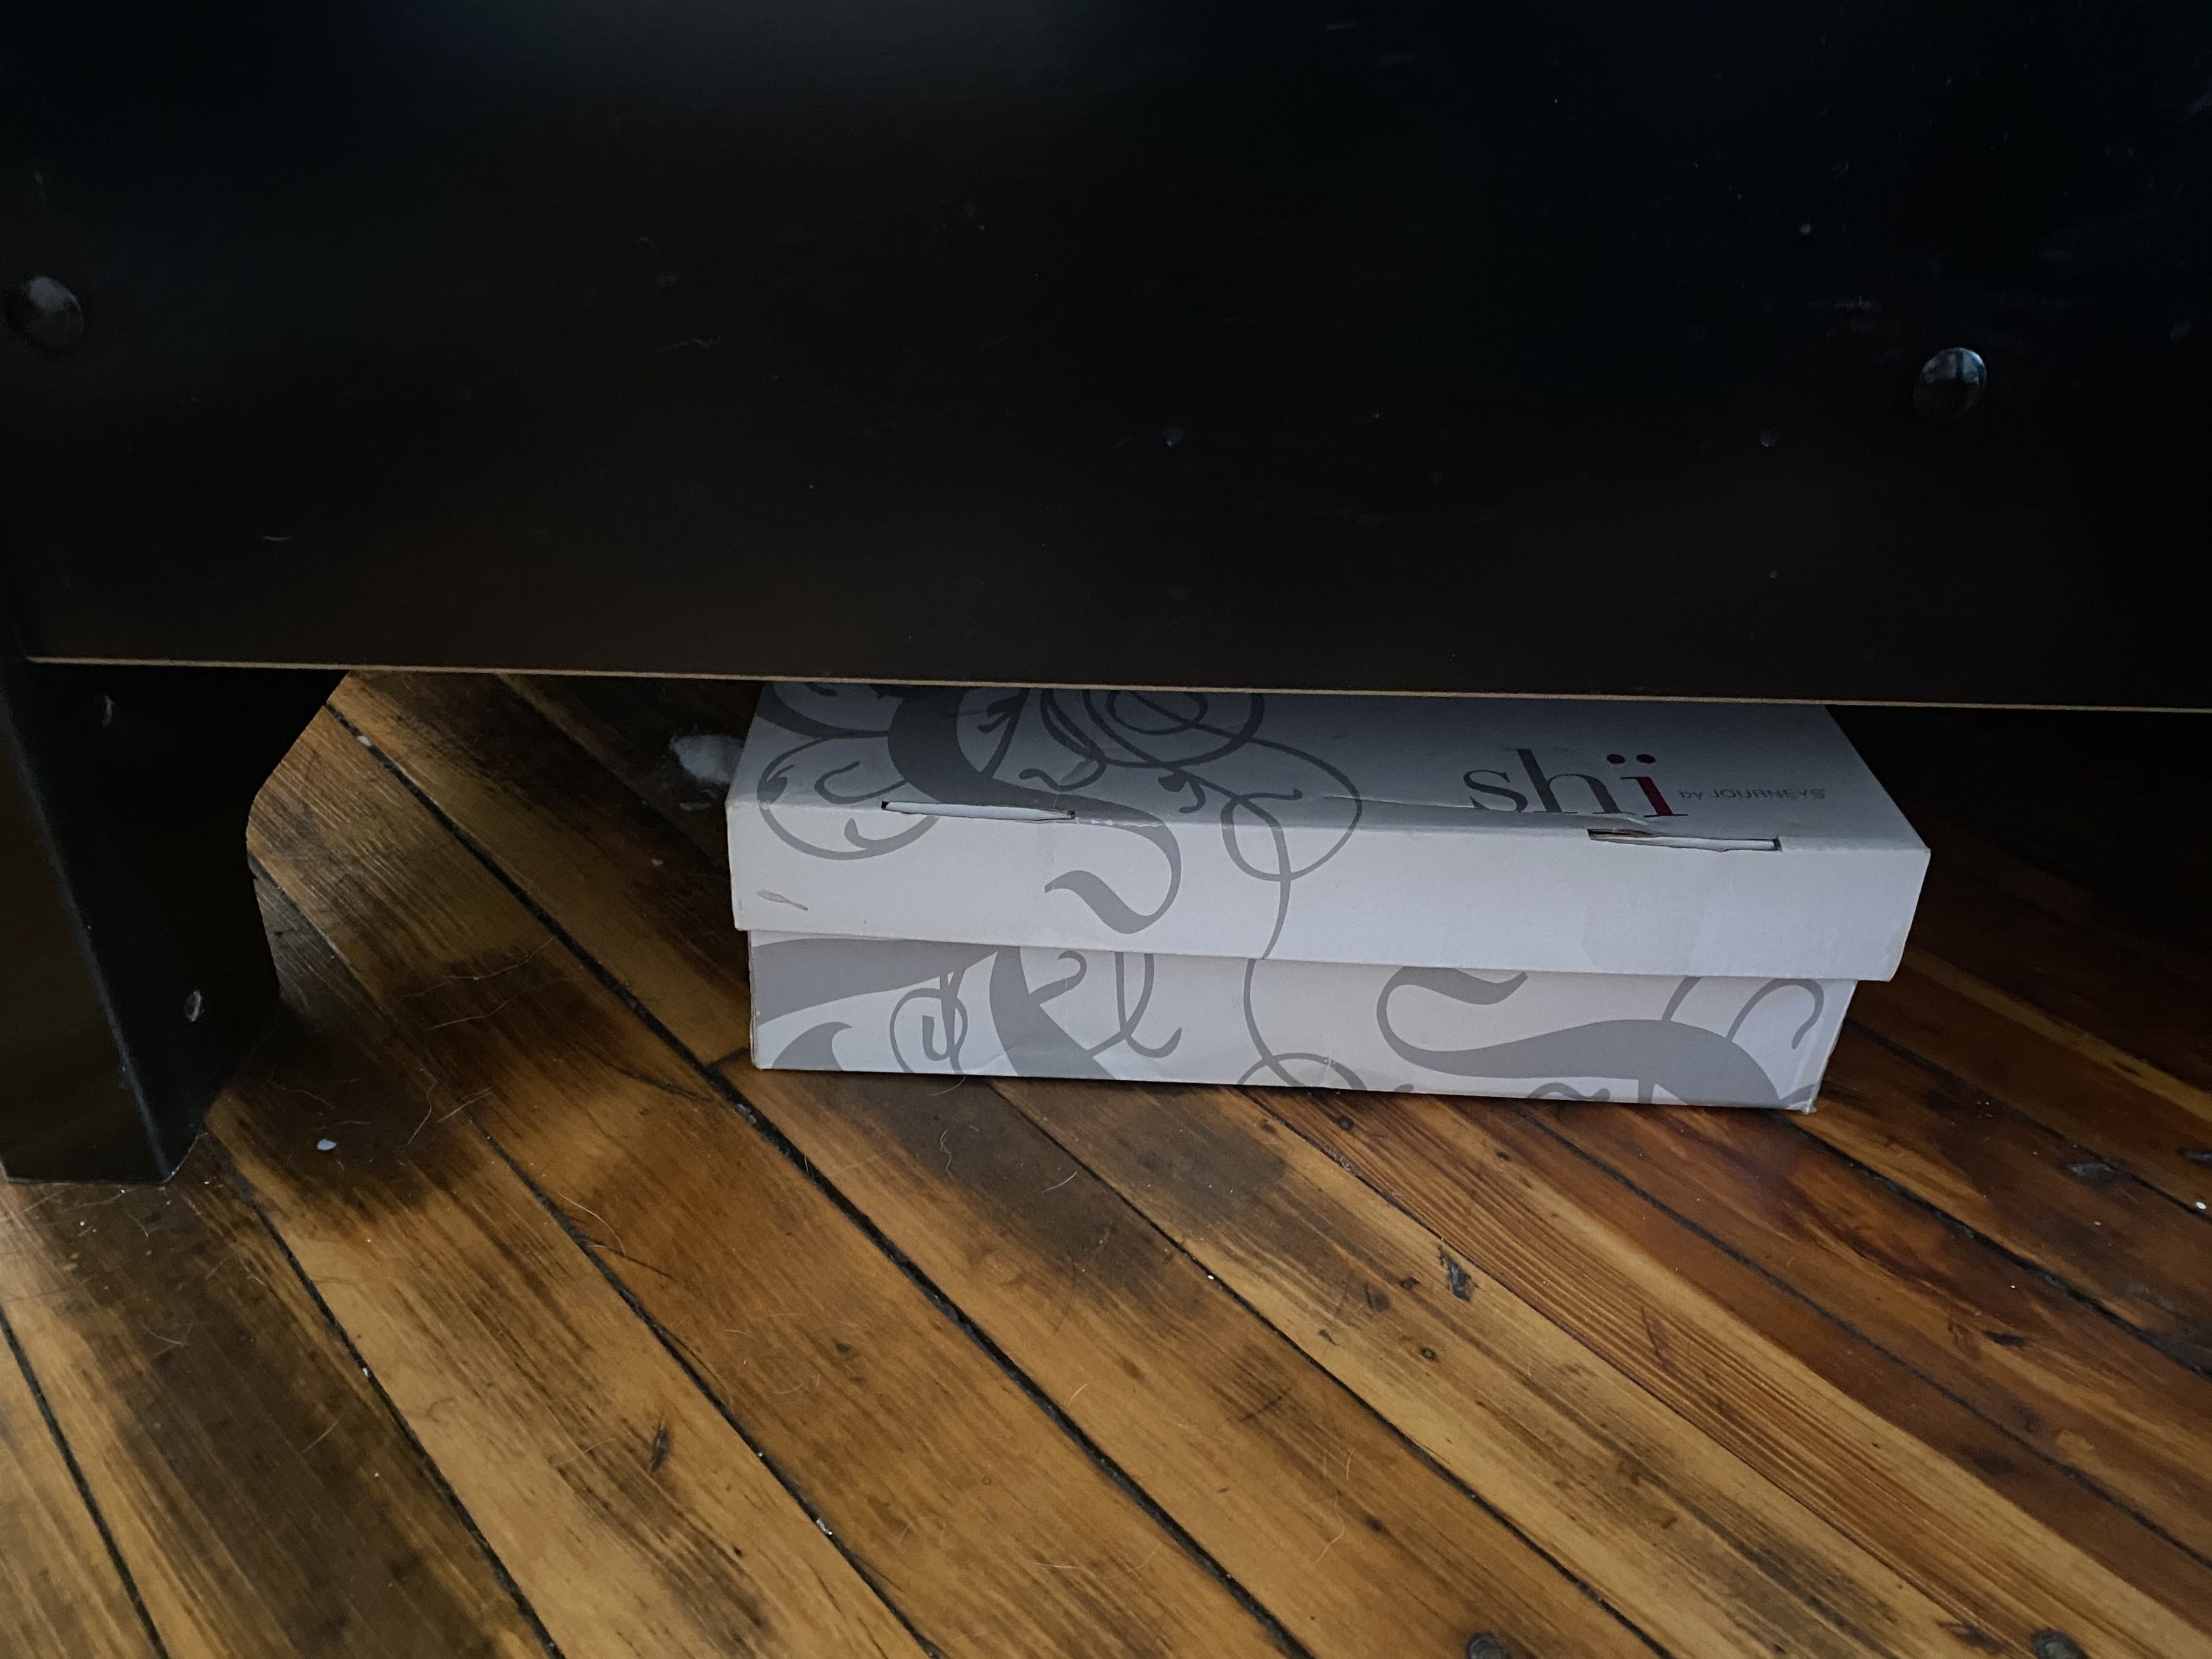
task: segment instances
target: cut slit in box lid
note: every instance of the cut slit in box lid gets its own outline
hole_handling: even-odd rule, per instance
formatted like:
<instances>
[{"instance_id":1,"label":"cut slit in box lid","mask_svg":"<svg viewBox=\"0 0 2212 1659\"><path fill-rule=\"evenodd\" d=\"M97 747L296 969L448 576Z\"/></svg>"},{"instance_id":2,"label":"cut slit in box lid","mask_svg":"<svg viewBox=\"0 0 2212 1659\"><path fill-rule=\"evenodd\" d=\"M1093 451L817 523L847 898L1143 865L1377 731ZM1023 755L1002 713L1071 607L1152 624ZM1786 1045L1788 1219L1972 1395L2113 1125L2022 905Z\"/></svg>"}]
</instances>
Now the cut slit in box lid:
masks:
<instances>
[{"instance_id":1,"label":"cut slit in box lid","mask_svg":"<svg viewBox=\"0 0 2212 1659\"><path fill-rule=\"evenodd\" d=\"M736 921L745 930L1238 957L1553 972L1883 980L1895 972L1926 866L1927 851L1825 710L1802 706L782 684L764 691L727 800Z\"/></svg>"}]
</instances>

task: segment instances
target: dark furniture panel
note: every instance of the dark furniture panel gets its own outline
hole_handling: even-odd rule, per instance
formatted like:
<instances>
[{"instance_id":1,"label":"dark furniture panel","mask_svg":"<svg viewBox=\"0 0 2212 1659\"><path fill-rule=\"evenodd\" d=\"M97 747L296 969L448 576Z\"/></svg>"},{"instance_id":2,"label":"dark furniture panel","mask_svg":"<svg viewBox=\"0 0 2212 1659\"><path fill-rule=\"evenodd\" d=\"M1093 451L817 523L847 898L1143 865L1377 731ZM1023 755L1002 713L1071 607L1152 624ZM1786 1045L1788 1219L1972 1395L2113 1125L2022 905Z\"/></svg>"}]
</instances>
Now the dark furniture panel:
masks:
<instances>
[{"instance_id":1,"label":"dark furniture panel","mask_svg":"<svg viewBox=\"0 0 2212 1659\"><path fill-rule=\"evenodd\" d=\"M792 676L2212 706L2191 597L2211 556L2203 502L2212 12L2171 0L2121 8L2035 0L1632 8L1616 0L1006 2L349 0L194 8L87 0L15 17L0 127L0 281L48 275L82 299L84 339L55 356L12 337L0 356L6 532L33 653L54 658L467 665ZM1986 366L1976 407L1919 376L1953 348Z\"/></svg>"}]
</instances>

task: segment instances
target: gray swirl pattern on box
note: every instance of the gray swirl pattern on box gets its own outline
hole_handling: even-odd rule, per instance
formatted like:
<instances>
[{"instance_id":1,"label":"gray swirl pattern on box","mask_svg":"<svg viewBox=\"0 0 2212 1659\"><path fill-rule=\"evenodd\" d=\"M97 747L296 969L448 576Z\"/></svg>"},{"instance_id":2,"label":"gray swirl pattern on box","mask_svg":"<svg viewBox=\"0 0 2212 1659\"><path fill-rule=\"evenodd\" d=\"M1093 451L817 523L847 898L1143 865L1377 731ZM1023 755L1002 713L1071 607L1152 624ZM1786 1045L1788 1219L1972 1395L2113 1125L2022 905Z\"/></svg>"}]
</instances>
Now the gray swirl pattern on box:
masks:
<instances>
[{"instance_id":1,"label":"gray swirl pattern on box","mask_svg":"<svg viewBox=\"0 0 2212 1659\"><path fill-rule=\"evenodd\" d=\"M1002 844L1051 849L1036 869L957 866L962 883L1020 884L1087 914L1092 935L1136 941L1192 899L1188 858L1206 854L1205 905L1227 912L1236 882L1267 896L1263 912L1246 907L1247 955L872 937L864 901L826 933L808 933L810 906L740 875L739 908L788 907L771 931L753 917L755 1054L762 1064L811 1068L1204 1081L1802 1108L1810 1103L1852 988L1850 978L1501 971L1275 958L1301 889L1373 821L1458 830L1479 814L1409 786L1374 799L1331 757L1273 736L1268 700L1259 696L932 688L771 687L765 694L732 798L733 860L740 809L803 866L883 867L931 837L978 833L925 810L929 803L1068 821ZM1596 779L1579 774L1592 811L1553 814L1576 826L1640 823ZM802 890L817 901L866 890L849 879Z\"/></svg>"},{"instance_id":2,"label":"gray swirl pattern on box","mask_svg":"<svg viewBox=\"0 0 2212 1659\"><path fill-rule=\"evenodd\" d=\"M920 817L894 834L869 837L855 816L844 823L841 846L808 841L777 810L797 784L814 800L863 808L890 797L1063 814L1128 833L1149 846L1160 860L1158 895L1139 897L1095 869L1072 869L1046 883L1044 891L1067 893L1116 934L1133 935L1161 920L1183 894L1183 849L1165 817L1127 799L1133 780L1154 784L1180 818L1212 817L1233 868L1275 889L1276 938L1289 912L1293 885L1339 853L1358 827L1365 805L1352 778L1321 757L1261 735L1268 700L1255 695L1221 698L1196 694L919 688L880 690L865 723L839 724L798 709L781 685L764 690L755 730L773 726L798 738L759 766L753 786L763 820L786 845L815 857L844 861L881 857L913 845L944 820ZM1321 823L1332 830L1319 852L1302 860L1287 846L1284 808L1292 806L1301 829ZM1017 737L1041 732L1057 753L1056 769L1033 753L1013 756ZM848 756L833 768L805 775L803 762L828 746ZM998 739L987 758L972 757L963 738L971 732ZM1109 777L1119 788L1092 793Z\"/></svg>"},{"instance_id":3,"label":"gray swirl pattern on box","mask_svg":"<svg viewBox=\"0 0 2212 1659\"><path fill-rule=\"evenodd\" d=\"M754 1051L758 1064L787 1068L1226 1083L1802 1109L1810 1104L1853 987L1850 981L1527 974L1498 978L1454 970L758 933L751 938Z\"/></svg>"},{"instance_id":4,"label":"gray swirl pattern on box","mask_svg":"<svg viewBox=\"0 0 2212 1659\"><path fill-rule=\"evenodd\" d=\"M1504 970L1861 979L1894 971L1927 854L1821 709L1232 696L1171 693L777 686L764 697L729 798L734 899L741 927L831 934ZM1685 842L1759 851L1679 851Z\"/></svg>"}]
</instances>

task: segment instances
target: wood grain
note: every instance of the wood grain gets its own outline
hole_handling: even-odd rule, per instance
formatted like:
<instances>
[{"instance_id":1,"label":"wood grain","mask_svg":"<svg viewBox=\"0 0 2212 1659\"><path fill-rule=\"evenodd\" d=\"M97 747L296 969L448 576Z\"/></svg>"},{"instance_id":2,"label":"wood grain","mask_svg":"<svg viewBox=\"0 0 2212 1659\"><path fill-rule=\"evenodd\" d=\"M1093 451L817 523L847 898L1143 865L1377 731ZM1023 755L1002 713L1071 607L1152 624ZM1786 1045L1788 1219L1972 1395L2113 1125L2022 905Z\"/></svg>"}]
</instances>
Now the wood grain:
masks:
<instances>
[{"instance_id":1,"label":"wood grain","mask_svg":"<svg viewBox=\"0 0 2212 1659\"><path fill-rule=\"evenodd\" d=\"M2112 1047L2200 1090L2212 1090L2212 1023L2204 1017L2210 991L2203 977L2173 971L2149 953L2130 948L2124 939L2029 903L1977 878L1936 865L1932 868L1911 937L1916 948L1945 961L2074 1028L2095 1033Z\"/></svg>"},{"instance_id":2,"label":"wood grain","mask_svg":"<svg viewBox=\"0 0 2212 1659\"><path fill-rule=\"evenodd\" d=\"M2166 971L2212 984L2211 928L2203 924L2212 913L2208 904L2200 917L2172 904L2172 893L2166 881L2179 860L2160 864L2140 858L2144 845L2138 837L2122 846L2108 842L2069 869L2024 856L2017 839L2001 845L1986 836L1996 824L1978 834L1942 816L1931 816L1916 806L1911 817L1947 885L1966 878L2063 921L2076 936L2096 941L2100 948L2147 959ZM2147 881L2154 891L2129 896L2127 885ZM2212 879L2200 873L2197 878L2212 898ZM2124 902L2148 896L2150 904Z\"/></svg>"},{"instance_id":3,"label":"wood grain","mask_svg":"<svg viewBox=\"0 0 2212 1659\"><path fill-rule=\"evenodd\" d=\"M1234 1090L997 1080L992 1085L1323 1366L1450 1468L1516 1526L1673 1652L1705 1655L1981 1653L1996 1639L1960 1609L1941 1606L1638 1386L1446 1243Z\"/></svg>"},{"instance_id":4,"label":"wood grain","mask_svg":"<svg viewBox=\"0 0 2212 1659\"><path fill-rule=\"evenodd\" d=\"M756 1071L738 1061L732 1077L1079 1425L1319 1659L1380 1654L1458 1654L1475 1632L1493 1631L1517 1654L1641 1655L1643 1644L1493 1516L1415 1455L1390 1429L988 1087L969 1081Z\"/></svg>"},{"instance_id":5,"label":"wood grain","mask_svg":"<svg viewBox=\"0 0 2212 1659\"><path fill-rule=\"evenodd\" d=\"M2094 1031L2108 1048L2201 1089L2212 1089L2212 1037L2203 1013L2212 1003L2212 866L2189 830L2212 801L2212 780L2190 757L2203 751L2212 728L2198 718L1968 713L1930 714L1860 709L1838 714L1934 853L1912 934L1920 958L1932 956L2084 1034Z\"/></svg>"},{"instance_id":6,"label":"wood grain","mask_svg":"<svg viewBox=\"0 0 2212 1659\"><path fill-rule=\"evenodd\" d=\"M740 1066L732 1073L749 1097L1134 1480L1316 1656L1461 1652L1478 1631L1498 1632L1519 1652L1597 1656L1644 1652L1636 1637L1413 1452L1394 1433L988 1089L908 1080L756 1073ZM513 830L476 795L463 827L625 986L699 955L671 956L665 934L698 922L685 908L622 910L573 890L583 853L549 857L546 840L570 820L561 791L539 805L543 828ZM702 1056L723 1039L718 1022L690 1033L672 1018L669 1030ZM721 994L741 1006L743 981L730 973ZM598 847L599 858L624 857L618 843Z\"/></svg>"},{"instance_id":7,"label":"wood grain","mask_svg":"<svg viewBox=\"0 0 2212 1659\"><path fill-rule=\"evenodd\" d=\"M84 1659L153 1659L154 1647L40 1411L33 1389L0 1328L0 1650L30 1655L82 1656ZM6 1258L0 1258L0 1318L25 1295ZM21 1191L0 1182L0 1199L21 1203ZM0 1236L12 1229L11 1213L0 1219Z\"/></svg>"},{"instance_id":8,"label":"wood grain","mask_svg":"<svg viewBox=\"0 0 2212 1659\"><path fill-rule=\"evenodd\" d=\"M455 1103L458 1097L368 1000L321 939L276 892L263 896L293 1021L218 1109L213 1126L305 1269L560 1647L571 1655L917 1655L920 1650L885 1607ZM457 921L426 889L410 921L430 943ZM321 765L313 744L287 769ZM348 879L343 863L325 860L325 879ZM354 745L324 717L325 740Z\"/></svg>"},{"instance_id":9,"label":"wood grain","mask_svg":"<svg viewBox=\"0 0 2212 1659\"><path fill-rule=\"evenodd\" d=\"M709 732L743 739L748 732L763 685L759 682L642 680L606 677L553 677L514 675L501 677L511 690L640 795L665 802L672 823L698 846L720 856L726 843L720 791L686 775L670 753L672 741L680 736ZM351 685L390 684L387 677L356 677Z\"/></svg>"},{"instance_id":10,"label":"wood grain","mask_svg":"<svg viewBox=\"0 0 2212 1659\"><path fill-rule=\"evenodd\" d=\"M722 989L730 973L743 974L744 942L732 921L729 894L690 842L670 831L615 779L575 765L577 751L497 682L477 677L355 676L331 703L361 734L400 764L448 817L479 837L497 826L501 861L532 870L558 867L568 924L638 931L629 990L660 1018L690 1031L714 1058L744 1046L748 1028L747 1006ZM449 971L445 962L469 953L483 929L527 930L533 945L544 943L544 930L520 915L491 880L460 858L441 858L441 881L485 898L463 908L434 951L417 956L380 941L373 982L380 988L414 969L425 980ZM394 787L340 751L342 768L376 793L378 829L404 842L404 850L378 849L382 865L404 861L447 837L401 799ZM328 799L309 801L295 793L283 798L319 816L314 833L338 841L368 826L344 823ZM676 925L642 930L636 917L672 917ZM720 829L718 811L696 816ZM477 914L488 904L496 921Z\"/></svg>"},{"instance_id":11,"label":"wood grain","mask_svg":"<svg viewBox=\"0 0 2212 1659\"><path fill-rule=\"evenodd\" d=\"M2101 1158L1858 1030L1847 1029L1837 1047L1816 1111L1797 1121L1796 1127L1926 1200L2008 1251L2083 1294L2185 1363L2202 1367L2212 1360L2212 1224Z\"/></svg>"},{"instance_id":12,"label":"wood grain","mask_svg":"<svg viewBox=\"0 0 2212 1659\"><path fill-rule=\"evenodd\" d=\"M146 1656L532 1653L535 1612L569 1654L1066 1656L1456 1655L1485 1630L1524 1656L2019 1654L2058 1628L2099 1659L2212 1659L2212 1227L2192 1207L2212 1198L2212 957L2077 884L2130 851L2092 813L2042 836L2069 881L1938 818L1924 923L1896 983L1863 988L1814 1119L1304 1093L763 1073L744 1064L745 995L714 792L669 758L672 734L742 730L754 687L373 675L340 694L349 730L322 720L264 799L255 833L293 1013L216 1117L228 1152L158 1192L0 1187L0 1652ZM127 1585L30 1387L36 1376L133 1581ZM287 1255L287 1243L376 1376L365 1375Z\"/></svg>"},{"instance_id":13,"label":"wood grain","mask_svg":"<svg viewBox=\"0 0 2212 1659\"><path fill-rule=\"evenodd\" d=\"M565 952L547 952L544 928L356 745L343 744L314 772L282 780L263 811L263 854L385 1006L402 1010L428 1060L499 1144L595 1238L608 1263L925 1636L948 1653L1003 1655L1262 1655L1276 1644L1224 1584L1151 1520L823 1194ZM635 981L667 996L654 1007L722 1046L743 1026L742 951L720 901L723 887L699 853L499 689L457 682L425 684L422 699L354 695L344 707L452 811L523 870L576 867L580 904L563 922L632 936ZM448 918L435 951L423 949L407 921L427 889ZM568 756L574 775L547 762L507 770L477 761L477 742L490 753ZM585 844L606 849L590 867L568 862ZM348 872L343 883L321 880L324 854Z\"/></svg>"},{"instance_id":14,"label":"wood grain","mask_svg":"<svg viewBox=\"0 0 2212 1659\"><path fill-rule=\"evenodd\" d=\"M1800 1260L1810 1260L1812 1284L1855 1315L1881 1314L1881 1330L1929 1346L1943 1388L1971 1382L1973 1407L1934 1387L1896 1357L1813 1311L1775 1285L1627 1193L1639 1224L1680 1233L1688 1260L1703 1254L1725 1308L1746 1301L1761 1309L1756 1333L1786 1332L1790 1366L1813 1373L1829 1393L1860 1389L1892 1422L1928 1437L1942 1456L1920 1503L1898 1511L1925 1520L1987 1482L2106 1575L2130 1570L2170 1600L2189 1606L2205 1583L2203 1565L2111 1506L2085 1501L2063 1459L2074 1456L2174 1516L2193 1513L2195 1474L2160 1473L2169 1452L2202 1469L2198 1448L2160 1443L2154 1415L2148 1441L2131 1437L2161 1370L2142 1371L2139 1357L2121 1357L2118 1408L2099 1386L2099 1348L2108 1341L2077 1305L2060 1314L2061 1340L2048 1344L1988 1319L1991 1336L1972 1336L1977 1304L1959 1295L2005 1277L2011 1265L1961 1241L1934 1218L1840 1165L1836 1183L1814 1179L1811 1203L1764 1166L1759 1185L1748 1184L1722 1159L1716 1175L1743 1208L1742 1248L1792 1278ZM1888 1480L1871 1483L1852 1511L1856 1534L1883 1539L1890 1559L1905 1553L1897 1526L1876 1527L1889 1508L1891 1485L1925 1455L1911 1443L1895 1449ZM1895 1253L1854 1249L1861 1206L1871 1203L1875 1238L1896 1216L1905 1245ZM1971 1263L1960 1285L1925 1284L1918 1246L1932 1228L1931 1262L1948 1268L1954 1251ZM1982 1569L1975 1549L1960 1547L1946 1594L1973 1591ZM2033 1550L1991 1593L2001 1598L2044 1570ZM1599 1171L1584 1202L1627 1191ZM1778 1431L1771 1461L1784 1471L1797 1452ZM674 821L674 805L646 778L638 786ZM1818 1152L1800 1137L1783 1168ZM1679 1172L1686 1189L1698 1179L1692 1158ZM649 735L634 737L634 753L654 752ZM1848 1492L1853 1467L1846 1459L1836 1477ZM1953 1345L1987 1349L1950 1360ZM2011 1510L2000 1503L1994 1524L2002 1528ZM1620 1163L1633 1173L1639 1155L1631 1150ZM558 702L567 688L544 689L539 695ZM2045 1462L2029 1445L2060 1461Z\"/></svg>"},{"instance_id":15,"label":"wood grain","mask_svg":"<svg viewBox=\"0 0 2212 1659\"><path fill-rule=\"evenodd\" d=\"M2202 822L2212 802L2212 785L2201 762L2212 731L2200 717L1981 711L1934 712L1856 708L1835 711L1877 773L1946 866L1990 878L1998 860L2013 866L2002 884L2032 867L2080 890L2094 890L2096 910L2170 940L2212 946L2212 866L2184 827ZM2097 920L2079 913L2071 919L2096 931Z\"/></svg>"},{"instance_id":16,"label":"wood grain","mask_svg":"<svg viewBox=\"0 0 2212 1659\"><path fill-rule=\"evenodd\" d=\"M1702 1238L1516 1109L1414 1096L1346 1097L1268 1090L1255 1093L1267 1109L1441 1235L1449 1248L1486 1269L1711 1437L2016 1653L2043 1627L2068 1629L2095 1651L2195 1651L2204 1644L2212 1571L2109 1504L2087 1498L2080 1485L1741 1259Z\"/></svg>"},{"instance_id":17,"label":"wood grain","mask_svg":"<svg viewBox=\"0 0 2212 1659\"><path fill-rule=\"evenodd\" d=\"M1851 1020L1998 1099L2084 1150L2068 1163L2109 1163L2183 1205L2212 1204L2212 1094L2159 1074L2099 1041L2044 1017L1939 959L1915 953L1893 982L1862 984L1852 1000Z\"/></svg>"},{"instance_id":18,"label":"wood grain","mask_svg":"<svg viewBox=\"0 0 2212 1659\"><path fill-rule=\"evenodd\" d=\"M337 1339L279 1248L204 1142L165 1188L0 1187L0 1273L12 1288L10 1317L168 1654L225 1659L291 1656L519 1655L542 1651L527 1622L382 1401Z\"/></svg>"},{"instance_id":19,"label":"wood grain","mask_svg":"<svg viewBox=\"0 0 2212 1659\"><path fill-rule=\"evenodd\" d=\"M2212 1552L2212 1383L2161 1354L2070 1294L2007 1260L1911 1198L1863 1174L1780 1117L1741 1112L1650 1112L1601 1107L1537 1114L1558 1134L1747 1261L1766 1264L1800 1293L2043 1455L2148 1519L2201 1555Z\"/></svg>"}]
</instances>

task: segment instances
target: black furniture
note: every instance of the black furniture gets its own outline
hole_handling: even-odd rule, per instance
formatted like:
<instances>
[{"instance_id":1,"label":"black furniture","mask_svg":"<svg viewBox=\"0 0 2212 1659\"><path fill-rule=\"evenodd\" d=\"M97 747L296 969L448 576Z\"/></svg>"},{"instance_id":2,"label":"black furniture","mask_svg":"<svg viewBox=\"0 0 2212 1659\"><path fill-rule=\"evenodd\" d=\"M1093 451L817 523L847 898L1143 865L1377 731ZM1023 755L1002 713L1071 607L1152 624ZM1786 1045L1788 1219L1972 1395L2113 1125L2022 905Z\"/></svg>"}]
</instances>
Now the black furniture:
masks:
<instances>
[{"instance_id":1,"label":"black furniture","mask_svg":"<svg viewBox=\"0 0 2212 1659\"><path fill-rule=\"evenodd\" d=\"M8 972L76 1011L7 1020L6 1056L80 1032L73 1092L15 1065L0 1097L0 1160L13 1175L166 1172L268 990L266 963L237 921L236 818L329 669L370 664L726 675L2202 708L2212 704L2197 595L2212 554L2201 484L2212 330L2212 13L2173 0L1638 9L1608 0L959 3L387 0L188 8L87 0L14 16L0 130L0 501L9 580ZM220 866L230 923L162 896L203 856ZM156 775L169 780L163 836L134 824Z\"/></svg>"}]
</instances>

